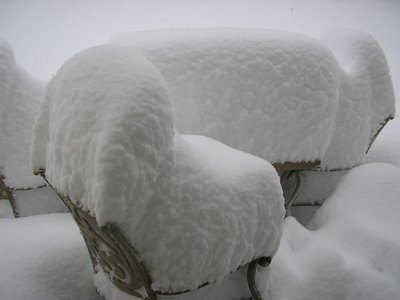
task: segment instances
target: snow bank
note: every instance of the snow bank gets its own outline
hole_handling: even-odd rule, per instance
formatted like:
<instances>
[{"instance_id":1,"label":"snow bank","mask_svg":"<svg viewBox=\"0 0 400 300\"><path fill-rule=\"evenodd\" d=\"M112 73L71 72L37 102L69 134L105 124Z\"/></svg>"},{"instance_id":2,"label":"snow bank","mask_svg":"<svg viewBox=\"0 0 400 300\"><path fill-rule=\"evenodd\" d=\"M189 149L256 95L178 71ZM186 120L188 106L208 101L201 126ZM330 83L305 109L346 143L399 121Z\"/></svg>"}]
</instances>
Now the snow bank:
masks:
<instances>
[{"instance_id":1,"label":"snow bank","mask_svg":"<svg viewBox=\"0 0 400 300\"><path fill-rule=\"evenodd\" d=\"M350 30L331 33L321 42L303 35L266 30L228 29L213 28L146 31L120 35L111 39L110 43L130 46L140 50L151 61L155 64L168 83L176 110L178 128L182 133L201 134L217 139L233 147L261 157L273 163L311 161L322 160L322 169L344 169L360 164L371 141L386 118L395 114L393 89L385 57L377 42L370 35ZM353 65L349 67L346 60L342 60L338 49L345 49ZM331 47L340 60L340 66L331 50L324 43ZM340 48L338 40L342 41Z\"/></svg>"},{"instance_id":2,"label":"snow bank","mask_svg":"<svg viewBox=\"0 0 400 300\"><path fill-rule=\"evenodd\" d=\"M232 147L261 157L273 163L312 161L320 160L326 150L332 133L338 102L339 71L334 56L322 43L314 39L298 34L267 30L233 29L210 28L212 29L180 29L136 32L115 37L109 43L131 46L140 50L148 59L154 63L167 82L176 111L178 130L183 133L200 134L217 139Z\"/></svg>"},{"instance_id":3,"label":"snow bank","mask_svg":"<svg viewBox=\"0 0 400 300\"><path fill-rule=\"evenodd\" d=\"M141 256L153 279L153 288L164 291L193 289L206 282L220 281L230 272L258 257L273 255L278 247L284 213L282 192L276 171L269 163L251 155L233 149L217 141L201 136L180 135L174 132L172 108L166 84L155 66L139 53L125 47L107 45L88 49L71 58L60 70L49 84L47 97L40 110L32 145L32 161L35 172L44 167L47 177L57 190L95 215L100 225L117 224Z\"/></svg>"},{"instance_id":4,"label":"snow bank","mask_svg":"<svg viewBox=\"0 0 400 300\"><path fill-rule=\"evenodd\" d=\"M322 161L322 169L340 169L349 168L361 163L369 146L388 118L395 116L395 100L391 78L385 56L380 46L372 36L355 30L337 30L329 33L323 37L323 41L332 49L344 70L341 75L338 111L336 115L335 128L329 147Z\"/></svg>"},{"instance_id":5,"label":"snow bank","mask_svg":"<svg viewBox=\"0 0 400 300\"><path fill-rule=\"evenodd\" d=\"M0 219L0 234L1 238L0 249L0 263L2 275L0 279L0 300L30 300L34 299L47 300L71 300L75 299L88 300L101 300L93 286L90 259L84 243L77 227L69 214L50 214L33 217L12 219Z\"/></svg>"},{"instance_id":6,"label":"snow bank","mask_svg":"<svg viewBox=\"0 0 400 300\"><path fill-rule=\"evenodd\" d=\"M16 63L13 51L10 45L5 41L0 38L0 103L1 107L0 118L0 171L5 177L5 182L8 186L16 188L23 188L36 187L44 183L41 178L35 177L32 174L29 162L29 156L30 144L34 119L38 109L39 103L43 97L45 89L45 85L34 79L29 75L20 67Z\"/></svg>"},{"instance_id":7,"label":"snow bank","mask_svg":"<svg viewBox=\"0 0 400 300\"><path fill-rule=\"evenodd\" d=\"M398 233L400 208L399 196L400 192L400 168L387 164L368 164L353 169L344 176L337 189L316 214L310 225L312 230L305 229L293 217L285 220L284 233L279 250L273 261L268 293L264 293L265 299L311 299L353 300L357 299L376 300L396 300L400 292L400 242Z\"/></svg>"}]
</instances>

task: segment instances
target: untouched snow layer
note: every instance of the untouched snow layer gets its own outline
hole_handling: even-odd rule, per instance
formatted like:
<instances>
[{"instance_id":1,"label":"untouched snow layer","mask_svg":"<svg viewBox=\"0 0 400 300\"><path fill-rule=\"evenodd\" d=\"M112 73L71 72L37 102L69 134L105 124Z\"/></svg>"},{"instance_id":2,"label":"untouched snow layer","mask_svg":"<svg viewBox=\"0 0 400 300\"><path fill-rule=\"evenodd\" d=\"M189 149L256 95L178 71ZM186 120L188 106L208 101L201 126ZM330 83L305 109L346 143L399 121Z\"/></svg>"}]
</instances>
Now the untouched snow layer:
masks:
<instances>
[{"instance_id":1,"label":"untouched snow layer","mask_svg":"<svg viewBox=\"0 0 400 300\"><path fill-rule=\"evenodd\" d=\"M263 30L209 28L211 29L192 29L145 31L128 34L113 38L110 43L128 45L143 52L146 57L156 65L168 84L176 113L176 121L178 130L183 133L205 135L218 140L232 147L261 157L272 163L311 161L321 160L330 140L338 103L339 72L334 56L321 42L302 35L277 31Z\"/></svg>"},{"instance_id":2,"label":"untouched snow layer","mask_svg":"<svg viewBox=\"0 0 400 300\"><path fill-rule=\"evenodd\" d=\"M274 255L279 243L284 212L282 191L277 173L269 163L251 155L238 151L207 137L183 135L174 132L171 101L165 82L154 65L143 56L125 47L106 45L91 48L76 55L65 64L49 84L47 97L41 108L35 128L32 150L33 170L46 169L46 175L58 191L94 214L101 226L110 223L117 224L139 253L151 275L154 289L165 291L181 291L194 288L207 282L219 282L230 272L258 257Z\"/></svg>"},{"instance_id":3,"label":"untouched snow layer","mask_svg":"<svg viewBox=\"0 0 400 300\"><path fill-rule=\"evenodd\" d=\"M337 30L324 35L323 40L333 51L344 70L341 77L339 97L339 106L336 114L335 129L330 144L322 162L322 169L343 169L351 167L362 162L366 151L374 140L377 134L385 124L387 117L395 117L395 101L393 88L389 70L384 53L375 39L370 35L354 30Z\"/></svg>"},{"instance_id":4,"label":"untouched snow layer","mask_svg":"<svg viewBox=\"0 0 400 300\"><path fill-rule=\"evenodd\" d=\"M393 87L385 57L379 45L371 35L352 30L343 30L330 33L323 40L331 48L341 64L337 62L332 52L321 42L302 35L269 30L231 29L211 28L207 29L185 29L136 32L115 37L109 43L130 46L141 51L156 66L167 82L175 108L177 128L181 133L200 134L217 139L235 148L261 157L273 163L312 161L322 160L322 169L345 169L360 164L370 143L387 118L395 115Z\"/></svg>"},{"instance_id":5,"label":"untouched snow layer","mask_svg":"<svg viewBox=\"0 0 400 300\"><path fill-rule=\"evenodd\" d=\"M397 300L400 293L400 240L398 235L400 207L399 197L400 193L400 168L387 164L367 164L354 169L344 176L333 194L316 214L310 225L311 230L304 228L293 217L285 220L284 233L278 253L273 261L269 287L269 293L265 294L266 299L278 300L276 299L317 300L321 299L354 300L358 299L373 300Z\"/></svg>"},{"instance_id":6,"label":"untouched snow layer","mask_svg":"<svg viewBox=\"0 0 400 300\"><path fill-rule=\"evenodd\" d=\"M20 67L16 63L13 51L10 45L5 41L0 38L0 103L1 107L0 116L0 173L5 176L5 182L8 186L16 188L25 188L36 187L44 184L42 179L32 175L31 169L29 163L29 151L33 124L40 102L43 97L45 90L45 85L34 79Z\"/></svg>"},{"instance_id":7,"label":"untouched snow layer","mask_svg":"<svg viewBox=\"0 0 400 300\"><path fill-rule=\"evenodd\" d=\"M15 219L0 219L0 264L1 268L0 285L0 300L73 300L77 299L84 300L100 300L93 285L90 261L85 245L77 227L69 214L51 214L39 216Z\"/></svg>"},{"instance_id":8,"label":"untouched snow layer","mask_svg":"<svg viewBox=\"0 0 400 300\"><path fill-rule=\"evenodd\" d=\"M259 274L258 283L266 299L279 300L318 300L322 299L337 300L397 300L400 293L400 242L398 233L400 206L399 198L400 190L400 169L386 164L368 164L353 169L344 177L335 193L324 204L313 221L312 230L304 228L293 218L286 219L283 231L283 239L271 266L268 292L264 273ZM0 219L0 235L2 239L0 245L0 263L3 274L0 278L0 300L51 300L58 299L69 300L82 299L93 300L98 299L93 284L89 257L83 240L70 215L54 214L16 219ZM219 288L212 284L212 289L222 291L222 297L213 297L217 294L206 288L200 289L197 293L165 298L173 300L201 300L219 299L234 292L242 283L239 273L235 273L236 277L229 281L224 280ZM108 299L137 299L113 290L113 286L108 286L105 278L98 274L95 279L97 286L106 286Z\"/></svg>"}]
</instances>

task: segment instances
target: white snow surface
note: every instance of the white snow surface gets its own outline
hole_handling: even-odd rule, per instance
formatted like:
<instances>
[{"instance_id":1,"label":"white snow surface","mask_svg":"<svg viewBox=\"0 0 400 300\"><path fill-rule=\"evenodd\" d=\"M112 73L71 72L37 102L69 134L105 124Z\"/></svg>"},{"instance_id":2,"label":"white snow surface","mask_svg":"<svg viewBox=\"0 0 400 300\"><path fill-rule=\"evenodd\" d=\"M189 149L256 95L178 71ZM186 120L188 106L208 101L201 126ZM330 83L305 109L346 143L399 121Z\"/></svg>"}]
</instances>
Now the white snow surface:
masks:
<instances>
[{"instance_id":1,"label":"white snow surface","mask_svg":"<svg viewBox=\"0 0 400 300\"><path fill-rule=\"evenodd\" d=\"M233 29L209 28L211 29L180 29L136 32L113 38L110 43L125 45L141 50L147 58L155 64L167 82L175 108L177 128L181 133L200 134L219 140L232 147L261 157L273 163L308 161L320 160L325 152L331 135L338 103L338 92L339 78L335 59L331 52L319 41L299 34L267 30Z\"/></svg>"},{"instance_id":2,"label":"white snow surface","mask_svg":"<svg viewBox=\"0 0 400 300\"><path fill-rule=\"evenodd\" d=\"M317 300L321 299L344 300L364 299L369 300L393 300L398 299L400 292L400 241L398 232L400 207L399 197L400 193L400 169L392 165L380 163L373 163L354 168L345 175L334 192L317 212L307 230L291 217L285 220L283 237L277 254L273 260L268 292L264 290L264 299L276 299ZM263 278L259 277L259 282L262 287Z\"/></svg>"},{"instance_id":3,"label":"white snow surface","mask_svg":"<svg viewBox=\"0 0 400 300\"><path fill-rule=\"evenodd\" d=\"M75 299L86 300L102 300L97 294L92 281L92 270L88 253L78 228L69 214L48 214L38 216L15 219L0 218L0 234L1 238L0 247L0 263L1 267L0 286L0 299L5 300L71 300Z\"/></svg>"},{"instance_id":4,"label":"white snow surface","mask_svg":"<svg viewBox=\"0 0 400 300\"><path fill-rule=\"evenodd\" d=\"M32 160L34 171L44 168L49 180L57 190L96 216L100 226L110 223L116 224L136 249L143 260L153 280L153 289L181 291L194 288L207 282L220 282L227 274L257 257L275 254L281 235L281 226L284 214L283 197L278 175L272 165L259 158L231 148L210 138L199 136L181 135L175 132L170 95L165 82L155 66L143 56L126 47L107 45L90 48L76 55L65 63L49 84L47 96L41 107L35 128L32 146Z\"/></svg>"},{"instance_id":5,"label":"white snow surface","mask_svg":"<svg viewBox=\"0 0 400 300\"><path fill-rule=\"evenodd\" d=\"M109 43L130 46L141 51L158 69L165 79L171 92L175 110L177 127L180 132L205 135L221 141L232 147L256 155L273 163L312 161L322 161L321 169L345 169L360 164L371 141L387 117L395 115L395 101L391 79L383 51L372 36L355 30L337 30L326 35L322 42L303 35L272 30L208 28L204 29L173 29L136 32L113 37Z\"/></svg>"},{"instance_id":6,"label":"white snow surface","mask_svg":"<svg viewBox=\"0 0 400 300\"><path fill-rule=\"evenodd\" d=\"M341 75L338 110L336 114L335 129L329 147L322 160L322 169L345 169L361 163L365 157L365 153L388 118L395 116L395 98L389 70L384 53L378 43L372 36L359 31L347 29L333 31L325 35L322 39L334 52L344 71Z\"/></svg>"},{"instance_id":7,"label":"white snow surface","mask_svg":"<svg viewBox=\"0 0 400 300\"><path fill-rule=\"evenodd\" d=\"M400 190L400 169L395 166L375 162L355 168L343 177L336 190L317 213L309 229L303 227L292 217L286 219L283 229L283 237L277 253L273 259L269 276L270 280L266 280L267 273L257 274L258 285L266 299L281 300L318 300L322 299L335 300L397 300L400 293L400 242L398 233L400 206L399 198ZM0 263L4 276L0 276L0 298L6 300L98 299L93 284L89 257L83 240L71 216L66 214L53 214L15 219L0 219L0 235L2 239L0 245ZM223 281L221 286L212 285L211 290L206 287L195 292L167 298L173 300L187 300L222 299L228 295L234 295L240 285L239 277L227 282ZM114 288L101 273L95 275L96 285L105 289L100 291L106 295L108 300L135 299ZM221 292L220 297L212 297L219 294L215 290ZM241 274L234 273L235 278Z\"/></svg>"},{"instance_id":8,"label":"white snow surface","mask_svg":"<svg viewBox=\"0 0 400 300\"><path fill-rule=\"evenodd\" d=\"M43 179L33 176L29 162L29 154L33 123L38 110L39 104L44 95L45 89L45 85L33 78L17 65L12 48L5 40L0 39L0 103L1 107L0 116L0 173L5 176L5 183L9 186L15 188L27 188L36 187L44 184Z\"/></svg>"}]
</instances>

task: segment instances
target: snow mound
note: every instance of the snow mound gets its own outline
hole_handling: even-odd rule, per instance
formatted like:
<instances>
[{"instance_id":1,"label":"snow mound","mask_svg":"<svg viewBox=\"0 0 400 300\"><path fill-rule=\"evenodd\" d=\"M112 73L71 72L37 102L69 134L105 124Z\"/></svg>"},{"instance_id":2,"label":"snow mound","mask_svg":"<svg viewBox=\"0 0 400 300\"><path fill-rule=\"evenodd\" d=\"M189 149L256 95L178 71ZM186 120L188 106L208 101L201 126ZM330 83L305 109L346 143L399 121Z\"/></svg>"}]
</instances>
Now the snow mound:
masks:
<instances>
[{"instance_id":1,"label":"snow mound","mask_svg":"<svg viewBox=\"0 0 400 300\"><path fill-rule=\"evenodd\" d=\"M323 40L333 51L344 70L341 75L338 111L336 115L336 126L328 149L322 161L322 169L340 169L349 168L361 163L366 152L378 133L389 117L395 117L395 100L393 88L388 66L382 49L373 37L365 33L350 29L333 31L324 36Z\"/></svg>"},{"instance_id":2,"label":"snow mound","mask_svg":"<svg viewBox=\"0 0 400 300\"><path fill-rule=\"evenodd\" d=\"M274 163L313 161L322 160L322 169L345 169L360 164L370 143L386 118L395 114L393 89L385 57L377 42L369 35L352 30L333 32L320 41L299 34L257 29L232 29L210 28L206 29L179 29L136 32L113 37L109 43L129 46L140 51L155 64L168 83L177 116L177 127L180 132L205 135L221 141L232 147L251 153ZM348 65L346 60L342 60L339 49L345 50L352 65ZM337 61L335 54L340 59L341 65Z\"/></svg>"},{"instance_id":3,"label":"snow mound","mask_svg":"<svg viewBox=\"0 0 400 300\"><path fill-rule=\"evenodd\" d=\"M285 219L284 232L279 250L273 262L268 291L264 290L264 298L273 300L277 299L316 300L321 298L335 300L354 300L358 299L373 300L396 300L400 292L400 241L398 235L400 207L399 197L400 191L400 168L388 164L376 163L354 168L345 175L334 192L317 212L310 224L311 230L304 228L293 218ZM260 276L259 281L264 281Z\"/></svg>"},{"instance_id":4,"label":"snow mound","mask_svg":"<svg viewBox=\"0 0 400 300\"><path fill-rule=\"evenodd\" d=\"M32 144L32 160L34 171L45 168L47 177L57 190L96 216L98 222L101 226L109 223L116 224L139 253L151 275L154 289L165 291L194 289L207 282L219 282L230 272L258 257L274 255L279 243L284 212L282 192L277 172L267 161L231 148L217 141L202 136L180 135L175 132L170 95L165 82L155 66L142 55L126 47L106 45L91 48L76 55L66 62L50 83L45 101L41 106Z\"/></svg>"},{"instance_id":5,"label":"snow mound","mask_svg":"<svg viewBox=\"0 0 400 300\"><path fill-rule=\"evenodd\" d=\"M44 95L45 89L45 85L33 78L20 67L16 63L13 50L9 44L4 40L0 39L0 103L1 107L0 118L0 171L5 177L5 182L8 186L16 188L25 188L36 187L44 183L42 179L34 176L32 174L29 162L29 154L33 123L38 110L39 104Z\"/></svg>"},{"instance_id":6,"label":"snow mound","mask_svg":"<svg viewBox=\"0 0 400 300\"><path fill-rule=\"evenodd\" d=\"M237 149L254 154L274 163L309 161L321 160L327 148L334 124L338 101L339 72L334 56L321 42L303 35L269 30L231 29L180 29L136 32L115 37L109 43L128 45L139 50L151 61L155 64L168 83L177 116L177 127L180 132L209 136Z\"/></svg>"}]
</instances>

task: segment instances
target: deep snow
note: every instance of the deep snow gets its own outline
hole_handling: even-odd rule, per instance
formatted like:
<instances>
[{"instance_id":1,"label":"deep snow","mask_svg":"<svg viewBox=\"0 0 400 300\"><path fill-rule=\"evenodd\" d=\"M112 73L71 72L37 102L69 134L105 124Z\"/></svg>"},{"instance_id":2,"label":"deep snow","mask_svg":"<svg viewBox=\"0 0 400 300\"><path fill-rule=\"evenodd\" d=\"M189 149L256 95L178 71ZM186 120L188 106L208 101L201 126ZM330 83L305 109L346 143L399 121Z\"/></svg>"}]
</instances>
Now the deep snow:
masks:
<instances>
[{"instance_id":1,"label":"deep snow","mask_svg":"<svg viewBox=\"0 0 400 300\"><path fill-rule=\"evenodd\" d=\"M211 1L136 2L124 0L118 9L114 2L96 1L96 9L90 2L80 1L78 5L73 1L31 1L0 1L0 35L5 37L15 46L17 57L24 67L41 78L48 79L68 57L80 50L99 43L104 43L113 32L166 27L209 26L229 26L264 27L296 31L319 37L332 28L349 27L361 29L374 35L385 50L391 69L395 90L399 94L400 64L398 58L400 39L395 39L400 23L398 1L311 1L291 1ZM318 223L317 234L305 229L293 219L288 219L284 226L284 236L281 247L275 259L270 294L274 299L389 299L400 294L398 278L399 255L398 236L395 229L399 228L399 218L392 218L398 211L392 200L398 200L398 193L391 200L373 191L369 202L380 203L378 215L369 211L369 205L360 205L357 195L369 185L386 195L397 189L393 185L399 173L388 166L375 166L362 169L367 175L354 192L346 183L348 179L354 185L357 180L353 178L345 179L343 191L348 201L341 203L340 196L329 202L338 213L324 213ZM58 214L9 220L0 219L0 264L1 268L0 285L0 298L5 300L26 299L98 299L93 288L92 274L84 243L70 217ZM400 166L398 139L400 129L396 120L388 124L370 151L366 161L384 161ZM360 225L365 223L366 216L380 230ZM348 206L352 216L340 217ZM378 178L375 174L379 175L379 183L385 183L386 188L374 184ZM327 196L332 191L319 185ZM365 216L353 221L352 215ZM337 238L342 235L346 238L345 243ZM332 237L322 237L323 230ZM334 230L334 224L339 224L340 228ZM305 240L309 240L311 247L307 247ZM351 280L343 282L342 276ZM285 278L290 270L290 279ZM387 215L393 223L387 222ZM324 224L325 217L330 220Z\"/></svg>"},{"instance_id":2,"label":"deep snow","mask_svg":"<svg viewBox=\"0 0 400 300\"><path fill-rule=\"evenodd\" d=\"M400 293L400 241L398 237L400 205L399 198L400 190L400 169L392 165L379 163L363 165L352 170L342 179L333 195L327 200L307 229L291 217L285 220L283 238L279 249L272 263L269 286L265 286L264 272L257 278L268 299L284 300L313 299L348 300L352 299L379 300L397 300ZM89 258L83 241L71 217L66 214L50 214L17 219L0 219L0 235L2 239L0 246L2 273L0 277L0 298L6 300L99 299L95 292ZM198 291L196 299L191 295L168 298L172 300L205 299L221 299L206 289ZM232 284L239 278L232 278L230 282L225 282L221 292L225 295L232 291ZM108 289L110 299L126 299ZM101 287L101 278L97 278L97 284Z\"/></svg>"}]
</instances>

